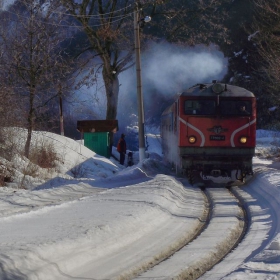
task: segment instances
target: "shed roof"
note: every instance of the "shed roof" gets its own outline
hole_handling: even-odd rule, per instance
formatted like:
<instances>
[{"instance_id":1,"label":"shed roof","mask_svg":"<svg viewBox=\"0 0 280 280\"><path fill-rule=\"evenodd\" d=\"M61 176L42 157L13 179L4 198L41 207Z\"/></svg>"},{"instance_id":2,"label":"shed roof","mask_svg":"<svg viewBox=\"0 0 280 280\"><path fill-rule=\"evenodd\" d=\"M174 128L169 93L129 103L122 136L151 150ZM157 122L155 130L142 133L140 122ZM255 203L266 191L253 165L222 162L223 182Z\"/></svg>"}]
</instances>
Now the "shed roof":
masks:
<instances>
[{"instance_id":1,"label":"shed roof","mask_svg":"<svg viewBox=\"0 0 280 280\"><path fill-rule=\"evenodd\" d=\"M81 121L77 121L77 130L81 132L114 132L118 131L118 120L79 120Z\"/></svg>"}]
</instances>

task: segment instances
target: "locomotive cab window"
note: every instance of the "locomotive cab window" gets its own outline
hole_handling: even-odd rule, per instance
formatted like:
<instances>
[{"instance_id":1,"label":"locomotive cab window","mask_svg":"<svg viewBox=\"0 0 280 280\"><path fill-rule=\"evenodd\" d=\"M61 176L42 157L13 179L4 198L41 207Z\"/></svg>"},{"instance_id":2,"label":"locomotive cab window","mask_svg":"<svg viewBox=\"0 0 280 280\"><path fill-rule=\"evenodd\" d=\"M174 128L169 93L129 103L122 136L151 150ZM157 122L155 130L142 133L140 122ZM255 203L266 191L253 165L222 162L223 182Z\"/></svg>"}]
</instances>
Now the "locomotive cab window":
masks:
<instances>
[{"instance_id":1,"label":"locomotive cab window","mask_svg":"<svg viewBox=\"0 0 280 280\"><path fill-rule=\"evenodd\" d=\"M215 100L186 100L184 104L184 113L187 115L214 115L216 111L216 107Z\"/></svg>"},{"instance_id":2,"label":"locomotive cab window","mask_svg":"<svg viewBox=\"0 0 280 280\"><path fill-rule=\"evenodd\" d=\"M221 115L229 115L246 116L250 116L252 113L252 105L250 101L244 101L226 100L221 100L220 103L220 109Z\"/></svg>"}]
</instances>

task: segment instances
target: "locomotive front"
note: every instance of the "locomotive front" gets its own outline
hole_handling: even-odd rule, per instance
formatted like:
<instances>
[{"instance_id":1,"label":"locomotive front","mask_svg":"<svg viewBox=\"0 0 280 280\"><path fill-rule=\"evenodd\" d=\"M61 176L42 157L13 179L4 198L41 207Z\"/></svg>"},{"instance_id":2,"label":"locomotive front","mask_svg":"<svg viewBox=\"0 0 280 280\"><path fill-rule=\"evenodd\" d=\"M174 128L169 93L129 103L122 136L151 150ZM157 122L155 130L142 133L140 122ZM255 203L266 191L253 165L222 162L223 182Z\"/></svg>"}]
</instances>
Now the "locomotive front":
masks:
<instances>
[{"instance_id":1,"label":"locomotive front","mask_svg":"<svg viewBox=\"0 0 280 280\"><path fill-rule=\"evenodd\" d=\"M215 183L223 183L230 184L237 181L245 181L245 177L252 174L252 159L255 153L256 137L256 100L254 94L245 89L235 86L218 83L211 84L200 84L193 87L182 93L175 103L164 112L162 116L162 129L163 151L167 159L176 166L177 171L186 172L191 182L197 181L198 178L203 181L209 180Z\"/></svg>"}]
</instances>

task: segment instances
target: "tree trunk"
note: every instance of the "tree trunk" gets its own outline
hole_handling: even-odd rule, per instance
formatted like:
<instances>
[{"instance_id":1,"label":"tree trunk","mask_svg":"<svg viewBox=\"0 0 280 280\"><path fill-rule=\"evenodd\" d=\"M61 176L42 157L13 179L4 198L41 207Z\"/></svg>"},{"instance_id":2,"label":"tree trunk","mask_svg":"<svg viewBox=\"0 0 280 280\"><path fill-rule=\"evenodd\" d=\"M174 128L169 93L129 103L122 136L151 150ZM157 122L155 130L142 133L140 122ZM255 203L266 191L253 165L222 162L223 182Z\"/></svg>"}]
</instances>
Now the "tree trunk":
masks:
<instances>
[{"instance_id":1,"label":"tree trunk","mask_svg":"<svg viewBox=\"0 0 280 280\"><path fill-rule=\"evenodd\" d=\"M112 120L116 119L117 113L118 100L119 90L119 81L118 76L117 74L113 74L109 75L108 74L104 69L103 71L103 77L105 86L107 101L106 121L107 120Z\"/></svg>"},{"instance_id":2,"label":"tree trunk","mask_svg":"<svg viewBox=\"0 0 280 280\"><path fill-rule=\"evenodd\" d=\"M25 157L29 158L30 148L31 142L32 130L29 126L28 124L28 133L26 142L25 147Z\"/></svg>"},{"instance_id":3,"label":"tree trunk","mask_svg":"<svg viewBox=\"0 0 280 280\"><path fill-rule=\"evenodd\" d=\"M106 121L107 120L115 120L117 116L118 99L119 91L119 82L118 75L116 74L110 73L108 76L108 71L107 73L104 66L102 74L105 86L107 101ZM110 132L109 140L110 142L110 153L112 153L112 148L114 140L114 133Z\"/></svg>"},{"instance_id":4,"label":"tree trunk","mask_svg":"<svg viewBox=\"0 0 280 280\"><path fill-rule=\"evenodd\" d=\"M25 157L29 158L30 148L31 142L32 132L34 128L34 110L33 105L34 101L34 97L35 93L33 88L32 91L30 94L30 107L29 111L28 116L27 131L28 129L27 139L25 145Z\"/></svg>"}]
</instances>

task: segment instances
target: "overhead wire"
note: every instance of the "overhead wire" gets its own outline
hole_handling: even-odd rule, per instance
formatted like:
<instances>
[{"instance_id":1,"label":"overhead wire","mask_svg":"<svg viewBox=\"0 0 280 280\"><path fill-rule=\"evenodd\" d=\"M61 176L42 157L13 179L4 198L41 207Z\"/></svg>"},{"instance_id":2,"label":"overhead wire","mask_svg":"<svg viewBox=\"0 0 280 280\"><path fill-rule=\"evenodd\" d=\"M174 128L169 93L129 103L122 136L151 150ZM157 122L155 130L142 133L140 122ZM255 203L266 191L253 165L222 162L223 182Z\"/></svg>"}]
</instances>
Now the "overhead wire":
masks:
<instances>
[{"instance_id":1,"label":"overhead wire","mask_svg":"<svg viewBox=\"0 0 280 280\"><path fill-rule=\"evenodd\" d=\"M112 12L107 12L107 13L95 15L76 15L80 17L92 18L97 17L97 18L101 16L105 16L111 14ZM131 4L126 7L119 9L113 12L115 13L117 13L126 9L130 8L132 6ZM56 12L54 13L68 16L73 16L73 14L69 13L71 14L60 12ZM120 16L116 16L114 17L119 17L123 15L118 15Z\"/></svg>"},{"instance_id":2,"label":"overhead wire","mask_svg":"<svg viewBox=\"0 0 280 280\"><path fill-rule=\"evenodd\" d=\"M79 25L70 25L58 24L49 22L45 22L42 20L36 20L46 24L61 27L68 27L79 28L83 27ZM125 15L117 16L121 18L112 21L109 23L115 23L131 16L132 14L133 16L133 12L132 12ZM25 19L29 19L28 17L14 13L10 11L5 11L8 13ZM104 23L96 24L92 24L89 26L94 27L99 27L104 26L108 24L108 22ZM12 21L17 22L19 22L13 19L10 19ZM73 16L72 14L71 16L75 18L74 14ZM112 18L114 18L113 16Z\"/></svg>"},{"instance_id":3,"label":"overhead wire","mask_svg":"<svg viewBox=\"0 0 280 280\"><path fill-rule=\"evenodd\" d=\"M92 15L75 15L71 13L67 13L55 11L52 12L55 14L57 14L69 16L76 16L80 18L96 18L94 17L98 18L102 16L105 16L111 14L112 12L103 13L104 14ZM117 13L124 10L128 9L132 6L131 4L123 8L121 8L117 10L113 11L115 13ZM122 17L122 15L118 15L118 16L111 17L111 18L115 18ZM24 1L18 0L20 2L25 3ZM6 10L4 11L8 12L10 11ZM128 14L134 13L132 12Z\"/></svg>"}]
</instances>

